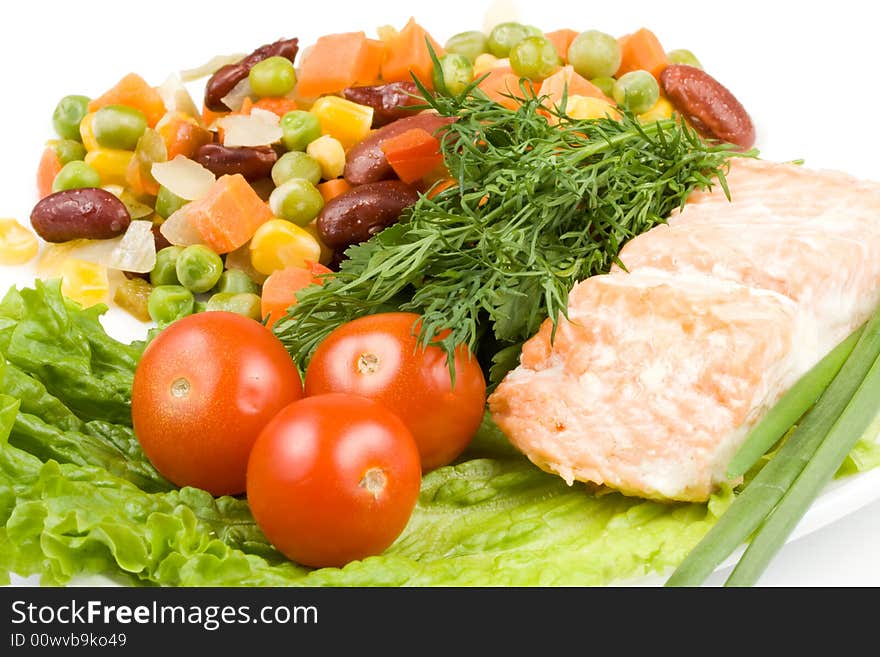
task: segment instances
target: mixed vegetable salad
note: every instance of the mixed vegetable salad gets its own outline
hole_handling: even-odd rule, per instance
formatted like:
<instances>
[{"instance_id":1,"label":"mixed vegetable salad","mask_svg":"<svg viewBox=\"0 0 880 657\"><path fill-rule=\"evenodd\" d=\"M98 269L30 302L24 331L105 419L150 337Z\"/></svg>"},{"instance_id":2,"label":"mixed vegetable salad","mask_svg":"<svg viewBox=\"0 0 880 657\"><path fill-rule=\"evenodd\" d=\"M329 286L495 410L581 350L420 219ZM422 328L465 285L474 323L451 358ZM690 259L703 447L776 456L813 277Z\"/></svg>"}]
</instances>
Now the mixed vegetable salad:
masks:
<instances>
[{"instance_id":1,"label":"mixed vegetable salad","mask_svg":"<svg viewBox=\"0 0 880 657\"><path fill-rule=\"evenodd\" d=\"M548 32L514 22L454 35L443 46L412 18L400 29L325 35L304 50L290 37L170 78L157 87L132 72L98 97L65 96L51 115L56 133L40 160L31 231L14 220L0 220L0 263L38 261L35 288L9 291L0 305L0 573L41 574L47 583L62 583L83 572L113 573L127 583L194 585L598 584L677 566L735 497L733 489L720 490L708 504L662 504L564 482L538 470L512 447L484 414L486 393L516 363L520 346L545 319L565 312L568 291L577 280L609 269L626 240L660 223L696 189L723 183L726 163L752 146L755 132L741 106L729 117L691 99L682 86L728 94L688 50L667 51L647 28L619 38L594 30ZM109 302L153 326L143 341L122 344L106 335L98 319ZM865 441L850 454L846 472L872 467L880 461L875 445ZM201 108L185 84L204 80Z\"/></svg>"}]
</instances>

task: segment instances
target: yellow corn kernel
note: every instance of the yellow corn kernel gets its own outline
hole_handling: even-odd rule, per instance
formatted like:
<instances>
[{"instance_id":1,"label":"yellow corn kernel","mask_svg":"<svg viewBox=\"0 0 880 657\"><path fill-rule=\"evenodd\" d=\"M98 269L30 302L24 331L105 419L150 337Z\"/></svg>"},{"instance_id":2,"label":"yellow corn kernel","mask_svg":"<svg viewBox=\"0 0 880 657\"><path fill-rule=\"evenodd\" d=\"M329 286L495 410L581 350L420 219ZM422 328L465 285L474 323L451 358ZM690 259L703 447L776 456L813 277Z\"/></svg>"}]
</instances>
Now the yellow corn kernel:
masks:
<instances>
[{"instance_id":1,"label":"yellow corn kernel","mask_svg":"<svg viewBox=\"0 0 880 657\"><path fill-rule=\"evenodd\" d=\"M273 219L266 222L259 227L250 242L251 263L256 270L263 274L268 275L277 270L289 267L305 267L307 261L318 262L321 255L320 245L316 239L304 229L290 222L280 219Z\"/></svg>"},{"instance_id":2,"label":"yellow corn kernel","mask_svg":"<svg viewBox=\"0 0 880 657\"><path fill-rule=\"evenodd\" d=\"M500 59L489 53L482 53L475 58L473 69L474 80L475 79L490 71L491 69L496 67Z\"/></svg>"},{"instance_id":3,"label":"yellow corn kernel","mask_svg":"<svg viewBox=\"0 0 880 657\"><path fill-rule=\"evenodd\" d=\"M565 113L574 120L582 120L603 118L607 116L614 118L618 118L619 114L614 105L600 98L577 95L571 95L567 100Z\"/></svg>"},{"instance_id":4,"label":"yellow corn kernel","mask_svg":"<svg viewBox=\"0 0 880 657\"><path fill-rule=\"evenodd\" d=\"M38 240L34 234L13 218L0 218L0 265L16 265L23 264L35 257L39 249Z\"/></svg>"},{"instance_id":5,"label":"yellow corn kernel","mask_svg":"<svg viewBox=\"0 0 880 657\"><path fill-rule=\"evenodd\" d=\"M131 151L103 148L88 151L84 161L94 168L99 174L104 185L117 185L124 186L126 182L126 174L134 153Z\"/></svg>"},{"instance_id":6,"label":"yellow corn kernel","mask_svg":"<svg viewBox=\"0 0 880 657\"><path fill-rule=\"evenodd\" d=\"M308 145L306 150L307 154L316 160L321 168L322 174L322 178L326 180L337 178L343 174L346 161L346 157L344 148L340 141L329 135L323 135Z\"/></svg>"},{"instance_id":7,"label":"yellow corn kernel","mask_svg":"<svg viewBox=\"0 0 880 657\"><path fill-rule=\"evenodd\" d=\"M370 133L374 111L372 107L359 104L337 96L326 96L316 100L309 111L318 117L321 127L322 133L336 138L346 151L362 140Z\"/></svg>"},{"instance_id":8,"label":"yellow corn kernel","mask_svg":"<svg viewBox=\"0 0 880 657\"><path fill-rule=\"evenodd\" d=\"M87 151L92 151L98 149L100 147L94 135L93 123L94 117L94 112L90 112L81 119L80 126L80 133L83 144Z\"/></svg>"},{"instance_id":9,"label":"yellow corn kernel","mask_svg":"<svg viewBox=\"0 0 880 657\"><path fill-rule=\"evenodd\" d=\"M330 263L333 257L334 251L325 245L320 238L317 227L317 219L303 227L318 243L320 248L320 257L318 261L321 264L326 265Z\"/></svg>"},{"instance_id":10,"label":"yellow corn kernel","mask_svg":"<svg viewBox=\"0 0 880 657\"><path fill-rule=\"evenodd\" d=\"M102 265L75 258L69 258L62 264L61 269L62 284L61 289L65 296L75 301L84 307L89 307L99 303L107 303L109 296L109 281L107 268Z\"/></svg>"},{"instance_id":11,"label":"yellow corn kernel","mask_svg":"<svg viewBox=\"0 0 880 657\"><path fill-rule=\"evenodd\" d=\"M671 118L673 113L673 108L669 100L661 96L652 108L638 116L638 119L643 123L650 123Z\"/></svg>"}]
</instances>

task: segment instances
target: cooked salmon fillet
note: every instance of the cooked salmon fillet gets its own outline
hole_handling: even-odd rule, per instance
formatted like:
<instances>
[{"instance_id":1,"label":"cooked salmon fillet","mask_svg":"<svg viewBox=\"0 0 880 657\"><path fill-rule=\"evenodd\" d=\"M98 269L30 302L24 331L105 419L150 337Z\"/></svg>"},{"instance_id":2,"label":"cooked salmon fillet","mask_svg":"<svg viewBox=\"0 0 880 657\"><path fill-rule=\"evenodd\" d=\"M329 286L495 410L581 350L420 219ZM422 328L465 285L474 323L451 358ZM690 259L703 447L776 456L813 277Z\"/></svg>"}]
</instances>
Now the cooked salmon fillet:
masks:
<instances>
[{"instance_id":1,"label":"cooked salmon fillet","mask_svg":"<svg viewBox=\"0 0 880 657\"><path fill-rule=\"evenodd\" d=\"M720 188L695 195L668 223L631 240L621 253L622 268L578 283L569 294L568 319L560 318L554 341L550 320L524 346L520 365L509 374L489 398L490 411L499 427L535 464L572 482L576 480L603 484L628 494L661 499L703 501L725 480L725 468L752 426L804 372L868 317L880 298L880 185L856 180L841 173L811 171L798 166L736 159L728 177L731 201Z\"/></svg>"}]
</instances>

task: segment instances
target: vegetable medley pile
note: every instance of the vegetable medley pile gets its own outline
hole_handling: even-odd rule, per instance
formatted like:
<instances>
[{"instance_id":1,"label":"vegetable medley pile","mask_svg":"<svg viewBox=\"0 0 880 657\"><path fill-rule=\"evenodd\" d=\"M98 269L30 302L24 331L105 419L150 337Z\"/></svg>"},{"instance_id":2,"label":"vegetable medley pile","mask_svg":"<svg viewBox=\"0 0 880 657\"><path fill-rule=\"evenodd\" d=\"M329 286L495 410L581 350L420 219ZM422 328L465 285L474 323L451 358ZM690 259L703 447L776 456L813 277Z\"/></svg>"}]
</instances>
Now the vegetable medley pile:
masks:
<instances>
[{"instance_id":1,"label":"vegetable medley pile","mask_svg":"<svg viewBox=\"0 0 880 657\"><path fill-rule=\"evenodd\" d=\"M676 106L678 84L700 65L689 51L666 52L646 28L619 39L594 30L549 32L515 23L453 36L442 47L412 18L402 29L326 35L302 53L296 37L277 41L188 75L208 75L201 110L176 75L156 88L132 72L99 97L65 96L52 114L58 138L49 142L40 161L31 225L44 244L14 220L0 220L0 263L15 265L39 257L35 289L11 290L0 304L0 573L38 574L60 583L82 572L126 573L132 581L165 584L596 584L675 566L733 498L723 489L706 505L666 505L573 486L538 470L512 448L484 415L487 389L516 362L520 345L545 319L565 313L568 290L578 279L608 270L625 241L661 222L692 190L723 182L727 160L752 144L749 129L728 132L701 107ZM105 335L98 318L111 298L122 309L157 326L142 343L122 344ZM869 448L852 456L855 470L873 464ZM664 86L664 74L678 65L682 74Z\"/></svg>"},{"instance_id":2,"label":"vegetable medley pile","mask_svg":"<svg viewBox=\"0 0 880 657\"><path fill-rule=\"evenodd\" d=\"M472 31L452 36L443 48L412 18L401 30L380 27L378 40L359 32L327 35L301 54L297 39L282 39L221 65L192 73L187 78L211 72L201 111L177 75L155 88L133 72L96 98L73 94L60 99L52 118L58 138L48 142L37 171L39 202L31 217L34 229L49 245L40 256L38 272L42 278L61 277L65 294L85 305L112 301L138 318L163 325L198 310L226 309L274 324L296 300L295 291L320 281L346 257L344 250L398 219L404 208L414 203L417 192L439 191L451 185L436 131L444 122L423 118L401 126L397 119L417 114L413 107L424 107L423 92L440 89L456 96L476 80L485 96L515 110L526 90L542 97L547 107L564 105L568 117L582 119L615 115L618 102L646 121L672 116L672 105L662 96L657 79L665 64L680 62L700 66L688 51L665 52L652 32L644 29L619 40L600 32L564 30L548 33L516 23L501 23L488 34ZM11 219L0 225L0 258L7 263L27 261L37 255L37 243ZM397 123L368 153L356 147L376 129ZM347 209L353 204L371 204L373 216L353 222ZM401 181L351 196L352 188L386 179ZM89 221L77 219L86 205L92 208Z\"/></svg>"}]
</instances>

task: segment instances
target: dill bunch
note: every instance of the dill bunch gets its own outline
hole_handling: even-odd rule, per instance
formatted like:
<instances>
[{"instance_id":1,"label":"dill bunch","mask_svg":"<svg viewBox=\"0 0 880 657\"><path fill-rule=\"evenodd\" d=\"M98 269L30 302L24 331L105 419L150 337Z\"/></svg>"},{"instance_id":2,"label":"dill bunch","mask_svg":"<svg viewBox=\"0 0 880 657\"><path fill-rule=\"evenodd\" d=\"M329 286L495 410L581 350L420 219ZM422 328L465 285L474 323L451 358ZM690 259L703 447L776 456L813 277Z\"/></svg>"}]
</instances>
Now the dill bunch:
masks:
<instances>
[{"instance_id":1,"label":"dill bunch","mask_svg":"<svg viewBox=\"0 0 880 657\"><path fill-rule=\"evenodd\" d=\"M304 289L287 317L276 324L275 331L300 367L304 367L316 346L334 328L360 316L394 309L421 314L421 342L439 345L450 355L461 342L470 345L494 384L517 363L520 347L549 316L554 322L566 314L568 292L577 281L609 270L626 241L660 223L697 188L708 189L718 180L726 190L724 174L732 147L705 142L683 122L666 120L644 125L625 111L620 119L571 120L561 107L552 126L538 97L526 90L515 111L470 92L456 98L441 95L427 101L439 114L458 117L441 138L445 164L457 184L430 198L424 194L399 222L362 244L350 247L338 273L322 285ZM443 329L450 329L442 338L434 339Z\"/></svg>"}]
</instances>

